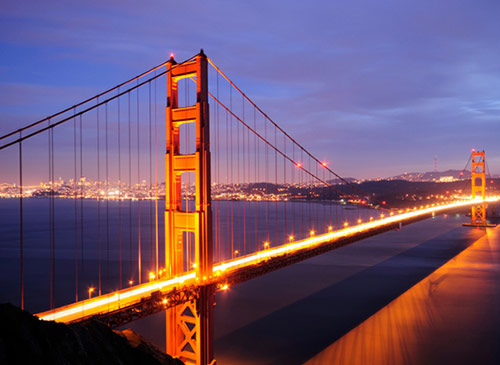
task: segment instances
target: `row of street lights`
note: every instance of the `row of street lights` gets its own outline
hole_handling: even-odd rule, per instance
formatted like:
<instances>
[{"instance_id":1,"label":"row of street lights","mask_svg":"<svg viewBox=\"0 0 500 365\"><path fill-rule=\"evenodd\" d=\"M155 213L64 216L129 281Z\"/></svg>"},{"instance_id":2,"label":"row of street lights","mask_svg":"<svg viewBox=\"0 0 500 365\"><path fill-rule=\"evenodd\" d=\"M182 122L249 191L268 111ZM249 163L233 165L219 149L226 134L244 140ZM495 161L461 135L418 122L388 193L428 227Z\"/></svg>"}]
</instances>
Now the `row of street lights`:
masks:
<instances>
[{"instance_id":1,"label":"row of street lights","mask_svg":"<svg viewBox=\"0 0 500 365\"><path fill-rule=\"evenodd\" d=\"M88 289L89 299L91 299L93 292L94 294L95 289L93 286ZM434 207L436 205L442 205L445 203L430 204L432 205L421 206L420 209L428 208L430 206ZM149 276L150 281L154 281L156 277L155 273L151 272L150 271ZM270 249L270 244L267 240L264 243L264 250ZM235 250L233 254L233 258L238 257L240 253L239 250ZM287 238L289 238L289 243L293 242L295 238L292 234ZM309 232L311 237L315 236L315 232L316 231L312 230ZM129 280L129 285L131 288L134 283L134 280ZM330 226L328 228L328 232L332 232L334 227ZM343 225L344 227L348 227L349 223L347 220ZM397 212L400 214L405 212L405 210L401 209ZM362 219L358 219L357 222L358 224L362 224ZM381 213L380 217L381 219L385 217L385 215ZM369 218L370 223L374 219L373 216ZM394 212L390 212L390 216L394 216ZM415 207L414 206L413 211L415 211L419 208ZM406 212L412 211L409 207ZM192 265L196 269L196 263ZM161 270L160 273L161 274L164 270ZM297 165L300 167L300 164Z\"/></svg>"}]
</instances>

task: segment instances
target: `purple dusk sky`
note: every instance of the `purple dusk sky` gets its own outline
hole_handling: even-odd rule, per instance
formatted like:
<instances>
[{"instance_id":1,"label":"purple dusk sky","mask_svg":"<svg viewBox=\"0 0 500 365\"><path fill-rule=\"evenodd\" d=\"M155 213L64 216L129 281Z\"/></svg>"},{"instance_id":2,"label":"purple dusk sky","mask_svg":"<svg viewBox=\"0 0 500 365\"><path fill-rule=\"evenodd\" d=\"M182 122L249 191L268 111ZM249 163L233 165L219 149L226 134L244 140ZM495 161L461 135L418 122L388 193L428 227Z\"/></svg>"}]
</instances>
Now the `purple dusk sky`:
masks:
<instances>
[{"instance_id":1,"label":"purple dusk sky","mask_svg":"<svg viewBox=\"0 0 500 365\"><path fill-rule=\"evenodd\" d=\"M172 51L180 61L203 49L262 109L319 158L328 160L332 168L342 175L368 178L389 176L408 171L431 171L436 154L439 170L463 168L472 148L485 150L491 173L500 174L500 1L403 1L178 1L65 1L5 0L0 5L0 135L39 119L110 87L163 61Z\"/></svg>"}]
</instances>

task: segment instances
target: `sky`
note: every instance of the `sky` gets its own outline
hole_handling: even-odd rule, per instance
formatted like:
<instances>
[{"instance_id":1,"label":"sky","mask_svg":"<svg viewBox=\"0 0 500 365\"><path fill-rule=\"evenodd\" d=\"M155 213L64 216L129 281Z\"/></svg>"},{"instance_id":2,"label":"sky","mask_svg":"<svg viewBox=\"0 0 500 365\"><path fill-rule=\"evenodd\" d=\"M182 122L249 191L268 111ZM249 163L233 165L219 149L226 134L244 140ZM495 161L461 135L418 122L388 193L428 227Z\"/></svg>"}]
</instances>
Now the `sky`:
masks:
<instances>
[{"instance_id":1,"label":"sky","mask_svg":"<svg viewBox=\"0 0 500 365\"><path fill-rule=\"evenodd\" d=\"M500 1L433 1L359 1L170 1L65 1L1 0L0 8L0 135L39 119L115 85L167 59L172 51L180 61L199 52L200 48L232 78L244 92L292 136L341 175L362 178L386 177L413 171L433 171L435 155L439 170L463 169L472 149L485 150L490 171L496 175L500 172Z\"/></svg>"}]
</instances>

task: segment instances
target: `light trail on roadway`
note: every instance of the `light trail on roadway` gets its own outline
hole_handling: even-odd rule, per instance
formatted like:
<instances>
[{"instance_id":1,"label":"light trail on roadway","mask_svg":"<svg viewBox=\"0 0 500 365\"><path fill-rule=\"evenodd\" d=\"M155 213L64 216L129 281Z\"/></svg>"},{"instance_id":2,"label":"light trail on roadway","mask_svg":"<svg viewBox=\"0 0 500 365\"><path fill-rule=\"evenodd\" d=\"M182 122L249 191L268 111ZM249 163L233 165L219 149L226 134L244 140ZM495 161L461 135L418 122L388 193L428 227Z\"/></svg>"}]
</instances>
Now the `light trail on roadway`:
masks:
<instances>
[{"instance_id":1,"label":"light trail on roadway","mask_svg":"<svg viewBox=\"0 0 500 365\"><path fill-rule=\"evenodd\" d=\"M318 247L324 244L333 242L337 240L362 234L398 223L404 223L429 214L433 215L442 214L450 210L465 208L483 203L481 199L471 200L471 198L440 205L431 204L421 209L407 210L399 214L391 213L387 216L383 216L379 219L333 231L329 228L329 232L289 243L230 260L220 264L214 265L213 270L214 275L208 278L197 278L194 271L188 272L184 275L168 279L160 279L118 291L74 303L36 315L43 320L52 320L60 322L74 322L91 316L121 309L136 303L143 298L148 297L154 292L159 291L166 293L180 286L212 284L217 283L224 283L224 278L231 272L253 266L266 260ZM500 196L486 198L484 202L499 202ZM227 289L227 285L221 285L222 289Z\"/></svg>"}]
</instances>

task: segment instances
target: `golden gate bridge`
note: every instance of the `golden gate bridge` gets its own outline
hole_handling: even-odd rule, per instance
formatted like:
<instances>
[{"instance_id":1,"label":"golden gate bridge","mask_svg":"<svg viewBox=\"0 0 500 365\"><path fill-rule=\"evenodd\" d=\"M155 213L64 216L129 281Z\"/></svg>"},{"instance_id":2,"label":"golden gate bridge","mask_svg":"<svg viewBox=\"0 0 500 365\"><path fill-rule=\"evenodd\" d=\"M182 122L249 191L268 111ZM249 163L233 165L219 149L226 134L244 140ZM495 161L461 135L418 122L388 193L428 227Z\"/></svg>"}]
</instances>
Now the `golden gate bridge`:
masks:
<instances>
[{"instance_id":1,"label":"golden gate bridge","mask_svg":"<svg viewBox=\"0 0 500 365\"><path fill-rule=\"evenodd\" d=\"M51 116L1 136L3 159L11 163L17 181L8 195L18 199L19 301L23 309L30 300L30 293L25 291L25 251L35 243L48 245L48 310L37 314L38 318L69 323L96 319L114 327L166 310L166 334L167 352L187 363L215 364L213 345L213 316L215 292L356 241L440 214L472 208L472 226L486 226L486 203L498 201L498 197L486 196L485 152L472 152L472 195L403 209L392 209L334 171L327 162L317 158L259 108L230 78L202 52L179 64L172 55L169 60L119 85ZM47 197L43 215L45 227L39 236L27 237L31 220L27 197ZM61 299L57 282L61 275L72 277L74 298ZM59 249L73 256L71 272L60 272ZM48 180L34 189L31 180ZM62 208L62 201L72 209Z\"/></svg>"}]
</instances>

